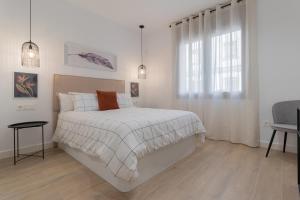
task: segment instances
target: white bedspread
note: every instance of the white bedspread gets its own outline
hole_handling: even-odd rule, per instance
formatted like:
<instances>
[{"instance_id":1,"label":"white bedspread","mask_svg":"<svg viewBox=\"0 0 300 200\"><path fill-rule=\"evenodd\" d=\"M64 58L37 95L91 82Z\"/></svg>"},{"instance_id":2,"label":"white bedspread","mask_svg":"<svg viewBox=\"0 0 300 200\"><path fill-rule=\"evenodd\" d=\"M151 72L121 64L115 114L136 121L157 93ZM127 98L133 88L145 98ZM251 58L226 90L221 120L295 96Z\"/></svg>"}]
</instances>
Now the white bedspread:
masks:
<instances>
[{"instance_id":1,"label":"white bedspread","mask_svg":"<svg viewBox=\"0 0 300 200\"><path fill-rule=\"evenodd\" d=\"M192 135L199 134L204 134L205 130L199 118L194 113L185 111L173 110L167 110L144 108L132 108L104 111L74 112L66 112L59 115L57 127L54 135L53 140L57 142L66 144L73 148L79 149L84 152L90 155L99 157L116 176L125 180L129 181L133 178L138 176L137 166L138 160L148 153Z\"/></svg>"}]
</instances>

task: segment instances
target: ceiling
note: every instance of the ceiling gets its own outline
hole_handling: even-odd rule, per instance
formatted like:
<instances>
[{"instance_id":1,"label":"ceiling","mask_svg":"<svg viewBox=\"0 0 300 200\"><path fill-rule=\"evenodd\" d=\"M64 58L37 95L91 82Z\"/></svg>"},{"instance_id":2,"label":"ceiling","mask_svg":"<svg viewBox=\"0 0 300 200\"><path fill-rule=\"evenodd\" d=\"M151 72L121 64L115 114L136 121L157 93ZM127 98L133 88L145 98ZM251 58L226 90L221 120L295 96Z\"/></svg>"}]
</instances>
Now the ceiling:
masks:
<instances>
[{"instance_id":1,"label":"ceiling","mask_svg":"<svg viewBox=\"0 0 300 200\"><path fill-rule=\"evenodd\" d=\"M144 24L149 32L159 28L165 26L167 27L170 23L178 20L189 15L213 6L219 3L224 2L224 0L66 0L71 3L112 21L118 24L128 28L132 30L136 30L139 24Z\"/></svg>"}]
</instances>

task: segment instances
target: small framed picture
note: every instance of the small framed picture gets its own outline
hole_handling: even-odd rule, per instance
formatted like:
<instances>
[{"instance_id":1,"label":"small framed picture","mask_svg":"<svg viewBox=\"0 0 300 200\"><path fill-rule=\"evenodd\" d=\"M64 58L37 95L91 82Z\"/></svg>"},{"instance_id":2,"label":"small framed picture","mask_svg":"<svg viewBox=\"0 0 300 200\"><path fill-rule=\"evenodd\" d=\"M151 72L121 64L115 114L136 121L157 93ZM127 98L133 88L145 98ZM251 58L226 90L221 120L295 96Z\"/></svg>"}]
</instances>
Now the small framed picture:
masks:
<instances>
[{"instance_id":1,"label":"small framed picture","mask_svg":"<svg viewBox=\"0 0 300 200\"><path fill-rule=\"evenodd\" d=\"M131 97L139 97L139 83L135 82L131 82L130 85L131 93Z\"/></svg>"},{"instance_id":2,"label":"small framed picture","mask_svg":"<svg viewBox=\"0 0 300 200\"><path fill-rule=\"evenodd\" d=\"M38 96L38 74L27 73L19 72L14 72L14 97L17 98L37 98Z\"/></svg>"}]
</instances>

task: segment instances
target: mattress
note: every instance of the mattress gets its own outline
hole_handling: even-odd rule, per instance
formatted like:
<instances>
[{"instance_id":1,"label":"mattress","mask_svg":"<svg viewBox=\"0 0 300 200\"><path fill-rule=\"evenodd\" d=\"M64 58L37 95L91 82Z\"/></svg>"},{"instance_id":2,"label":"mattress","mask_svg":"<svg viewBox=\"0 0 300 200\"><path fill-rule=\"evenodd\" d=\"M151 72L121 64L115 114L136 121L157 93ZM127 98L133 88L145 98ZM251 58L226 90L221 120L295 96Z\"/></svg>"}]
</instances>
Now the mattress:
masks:
<instances>
[{"instance_id":1,"label":"mattress","mask_svg":"<svg viewBox=\"0 0 300 200\"><path fill-rule=\"evenodd\" d=\"M138 177L138 161L145 155L171 144L176 143L190 136L197 134L201 134L203 139L205 129L201 121L198 116L191 112L176 110L170 110L143 108L137 108L133 107L129 108L105 111L75 112L65 112L59 114L57 126L53 139L55 141L67 145L72 148L78 149L87 154L98 158L105 163L106 167L117 177L126 181L131 181Z\"/></svg>"}]
</instances>

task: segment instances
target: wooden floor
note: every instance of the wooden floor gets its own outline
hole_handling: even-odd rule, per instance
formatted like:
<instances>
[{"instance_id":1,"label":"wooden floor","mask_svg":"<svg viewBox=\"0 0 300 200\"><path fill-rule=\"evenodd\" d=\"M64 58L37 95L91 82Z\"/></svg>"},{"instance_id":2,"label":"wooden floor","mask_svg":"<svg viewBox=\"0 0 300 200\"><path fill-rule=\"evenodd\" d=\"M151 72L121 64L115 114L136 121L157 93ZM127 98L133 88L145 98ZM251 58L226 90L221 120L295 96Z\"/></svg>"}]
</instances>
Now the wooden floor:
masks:
<instances>
[{"instance_id":1,"label":"wooden floor","mask_svg":"<svg viewBox=\"0 0 300 200\"><path fill-rule=\"evenodd\" d=\"M224 142L207 141L204 145L198 147L198 149L190 156L164 172L153 178L130 193L121 193L59 149L50 150L47 154L46 160L42 161L39 159L34 158L22 161L16 167L12 166L12 159L0 160L0 199L16 199L41 200L45 199L58 200L62 199L67 200L78 200L80 199L89 200L196 200L294 200L299 199L296 181L296 155L277 151L271 151L269 158L264 157L265 149L259 149L251 148L241 145L236 145Z\"/></svg>"}]
</instances>

